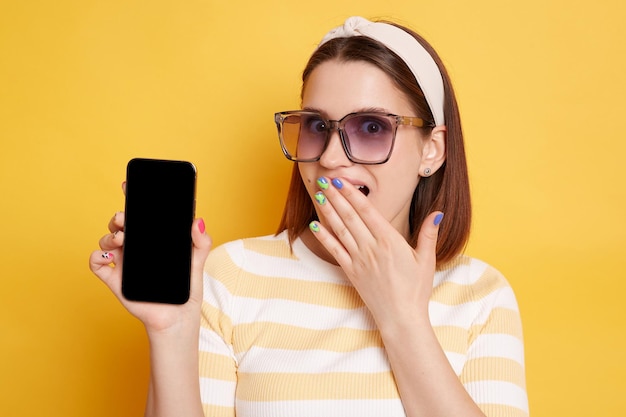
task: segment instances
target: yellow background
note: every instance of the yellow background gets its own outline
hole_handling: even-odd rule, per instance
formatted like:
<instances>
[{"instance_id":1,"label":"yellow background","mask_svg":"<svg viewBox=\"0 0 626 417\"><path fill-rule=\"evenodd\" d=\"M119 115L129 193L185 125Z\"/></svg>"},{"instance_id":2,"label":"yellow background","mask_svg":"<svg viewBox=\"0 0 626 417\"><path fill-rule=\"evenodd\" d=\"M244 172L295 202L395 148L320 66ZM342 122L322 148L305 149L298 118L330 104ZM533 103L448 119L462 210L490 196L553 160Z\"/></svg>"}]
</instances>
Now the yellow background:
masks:
<instances>
[{"instance_id":1,"label":"yellow background","mask_svg":"<svg viewBox=\"0 0 626 417\"><path fill-rule=\"evenodd\" d=\"M464 121L475 205L475 223L468 253L490 262L506 275L516 290L524 319L529 398L532 416L626 416L626 167L626 12L623 0L430 1L422 0L294 1L34 0L1 2L0 17L0 414L8 416L141 416L148 369L146 340L140 323L128 315L87 268L87 260L113 213L124 206L120 188L127 160L136 156L193 160L199 169L198 215L204 217L216 244L240 237L274 232L283 204L291 164L279 153L272 112L298 107L300 70L322 34L351 15L392 18L409 25L430 39L447 64L456 87Z\"/></svg>"}]
</instances>

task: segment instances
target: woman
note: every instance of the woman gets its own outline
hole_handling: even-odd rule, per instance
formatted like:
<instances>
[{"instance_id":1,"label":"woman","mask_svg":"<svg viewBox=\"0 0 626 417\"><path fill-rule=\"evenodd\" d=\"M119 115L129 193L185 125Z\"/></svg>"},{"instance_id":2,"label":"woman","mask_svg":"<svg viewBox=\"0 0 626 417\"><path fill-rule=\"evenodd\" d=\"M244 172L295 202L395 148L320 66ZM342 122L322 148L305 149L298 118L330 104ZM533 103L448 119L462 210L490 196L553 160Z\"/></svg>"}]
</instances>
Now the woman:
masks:
<instances>
[{"instance_id":1,"label":"woman","mask_svg":"<svg viewBox=\"0 0 626 417\"><path fill-rule=\"evenodd\" d=\"M525 416L528 412L525 388L521 329L515 296L504 278L490 266L460 254L468 239L470 216L469 191L460 120L451 83L436 53L420 36L401 26L353 17L325 36L303 73L302 110L277 113L275 117L284 154L295 163L288 198L277 235L231 242L208 253L211 243L201 219L192 226L194 245L191 299L184 307L130 303L120 295L120 269L109 264L121 257L123 213L118 213L108 225L111 232L100 240L101 251L92 253L91 268L145 325L149 336L152 370L146 415L155 416Z\"/></svg>"}]
</instances>

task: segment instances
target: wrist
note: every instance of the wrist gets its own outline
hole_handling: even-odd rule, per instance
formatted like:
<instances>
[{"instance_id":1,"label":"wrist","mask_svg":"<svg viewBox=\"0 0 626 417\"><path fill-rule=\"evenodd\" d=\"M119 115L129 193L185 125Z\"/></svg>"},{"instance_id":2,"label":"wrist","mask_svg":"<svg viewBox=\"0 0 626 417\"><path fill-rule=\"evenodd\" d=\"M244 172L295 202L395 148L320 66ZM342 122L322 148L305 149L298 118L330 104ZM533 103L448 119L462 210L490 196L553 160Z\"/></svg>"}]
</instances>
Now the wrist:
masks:
<instances>
[{"instance_id":1,"label":"wrist","mask_svg":"<svg viewBox=\"0 0 626 417\"><path fill-rule=\"evenodd\" d=\"M400 314L390 315L387 320L377 323L381 336L383 340L399 338L404 338L408 334L418 334L424 331L433 331L429 316L427 309L424 311L414 310L404 311Z\"/></svg>"}]
</instances>

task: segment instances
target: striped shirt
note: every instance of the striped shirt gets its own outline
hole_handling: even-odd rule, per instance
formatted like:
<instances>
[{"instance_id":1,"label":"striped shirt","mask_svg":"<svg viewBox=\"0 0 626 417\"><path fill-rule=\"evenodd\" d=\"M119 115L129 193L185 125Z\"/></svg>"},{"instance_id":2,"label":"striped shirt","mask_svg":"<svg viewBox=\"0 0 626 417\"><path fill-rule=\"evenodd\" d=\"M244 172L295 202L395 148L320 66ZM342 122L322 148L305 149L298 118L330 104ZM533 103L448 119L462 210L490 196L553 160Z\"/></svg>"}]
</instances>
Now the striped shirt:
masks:
<instances>
[{"instance_id":1,"label":"striped shirt","mask_svg":"<svg viewBox=\"0 0 626 417\"><path fill-rule=\"evenodd\" d=\"M278 235L234 241L213 249L206 263L199 347L201 398L206 416L271 417L289 416L306 417L357 417L405 416L393 375L378 331L371 315L341 269L319 259L299 239L294 242L292 251L285 232ZM504 277L485 263L466 256L461 256L436 273L429 307L430 319L438 339L451 365L469 394L488 416L522 417L528 415L521 325L515 296Z\"/></svg>"}]
</instances>

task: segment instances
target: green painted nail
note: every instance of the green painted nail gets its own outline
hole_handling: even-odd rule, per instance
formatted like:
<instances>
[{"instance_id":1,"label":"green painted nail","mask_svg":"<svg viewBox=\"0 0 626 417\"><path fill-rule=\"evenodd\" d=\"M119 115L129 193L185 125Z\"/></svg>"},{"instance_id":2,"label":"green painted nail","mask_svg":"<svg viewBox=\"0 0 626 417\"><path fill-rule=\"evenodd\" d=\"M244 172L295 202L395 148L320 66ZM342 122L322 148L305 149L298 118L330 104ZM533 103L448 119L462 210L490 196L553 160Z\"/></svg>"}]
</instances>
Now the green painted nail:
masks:
<instances>
[{"instance_id":1,"label":"green painted nail","mask_svg":"<svg viewBox=\"0 0 626 417\"><path fill-rule=\"evenodd\" d=\"M329 188L329 184L325 177L320 177L317 181L317 183L320 188L320 189L325 190Z\"/></svg>"},{"instance_id":2,"label":"green painted nail","mask_svg":"<svg viewBox=\"0 0 626 417\"><path fill-rule=\"evenodd\" d=\"M314 197L320 205L322 205L326 203L326 198L322 191L318 192L317 192Z\"/></svg>"},{"instance_id":3,"label":"green painted nail","mask_svg":"<svg viewBox=\"0 0 626 417\"><path fill-rule=\"evenodd\" d=\"M314 232L316 232L316 233L320 231L320 229L319 225L316 221L312 221L309 225L310 229Z\"/></svg>"}]
</instances>

